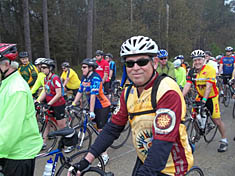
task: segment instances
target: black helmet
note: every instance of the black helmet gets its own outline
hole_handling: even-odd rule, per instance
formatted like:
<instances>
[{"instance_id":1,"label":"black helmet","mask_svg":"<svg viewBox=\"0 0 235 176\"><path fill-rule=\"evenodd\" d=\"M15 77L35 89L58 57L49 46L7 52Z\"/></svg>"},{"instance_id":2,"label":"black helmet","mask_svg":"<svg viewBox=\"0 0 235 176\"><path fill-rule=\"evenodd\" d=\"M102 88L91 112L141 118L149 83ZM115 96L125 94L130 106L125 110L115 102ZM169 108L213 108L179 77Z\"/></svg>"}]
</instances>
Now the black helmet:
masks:
<instances>
[{"instance_id":1,"label":"black helmet","mask_svg":"<svg viewBox=\"0 0 235 176\"><path fill-rule=\"evenodd\" d=\"M103 56L104 54L105 53L101 50L97 50L96 53L96 55L100 55Z\"/></svg>"},{"instance_id":2,"label":"black helmet","mask_svg":"<svg viewBox=\"0 0 235 176\"><path fill-rule=\"evenodd\" d=\"M19 53L19 58L24 58L29 57L29 55L27 51L24 51Z\"/></svg>"},{"instance_id":3,"label":"black helmet","mask_svg":"<svg viewBox=\"0 0 235 176\"><path fill-rule=\"evenodd\" d=\"M55 61L49 58L44 59L41 63L42 64L48 65L51 69L52 71L55 67Z\"/></svg>"},{"instance_id":4,"label":"black helmet","mask_svg":"<svg viewBox=\"0 0 235 176\"><path fill-rule=\"evenodd\" d=\"M113 55L111 53L107 53L106 56L110 57L108 58L113 58Z\"/></svg>"},{"instance_id":5,"label":"black helmet","mask_svg":"<svg viewBox=\"0 0 235 176\"><path fill-rule=\"evenodd\" d=\"M69 62L64 62L60 65L63 67L70 67L70 66Z\"/></svg>"},{"instance_id":6,"label":"black helmet","mask_svg":"<svg viewBox=\"0 0 235 176\"><path fill-rule=\"evenodd\" d=\"M98 66L98 65L95 60L90 58L87 58L83 60L82 63L83 64L87 65L94 68L95 70Z\"/></svg>"},{"instance_id":7,"label":"black helmet","mask_svg":"<svg viewBox=\"0 0 235 176\"><path fill-rule=\"evenodd\" d=\"M205 51L205 55L206 54L210 56L212 56L212 52L210 51Z\"/></svg>"}]
</instances>

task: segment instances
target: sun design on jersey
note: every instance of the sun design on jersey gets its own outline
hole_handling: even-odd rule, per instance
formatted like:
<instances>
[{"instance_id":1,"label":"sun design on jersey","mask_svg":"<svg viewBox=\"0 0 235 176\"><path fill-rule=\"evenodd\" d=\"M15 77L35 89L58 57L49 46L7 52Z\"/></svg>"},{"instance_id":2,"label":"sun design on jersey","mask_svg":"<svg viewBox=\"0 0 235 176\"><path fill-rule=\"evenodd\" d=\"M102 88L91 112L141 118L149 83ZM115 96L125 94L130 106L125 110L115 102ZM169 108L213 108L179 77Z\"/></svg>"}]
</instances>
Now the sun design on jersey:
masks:
<instances>
[{"instance_id":1,"label":"sun design on jersey","mask_svg":"<svg viewBox=\"0 0 235 176\"><path fill-rule=\"evenodd\" d=\"M140 131L137 136L136 139L137 147L140 152L144 155L147 155L148 151L149 148L151 147L153 138L152 136L152 132L149 130L142 130L144 131Z\"/></svg>"},{"instance_id":2,"label":"sun design on jersey","mask_svg":"<svg viewBox=\"0 0 235 176\"><path fill-rule=\"evenodd\" d=\"M171 118L169 118L168 114L163 114L157 118L157 127L161 129L165 129L168 128L171 123Z\"/></svg>"}]
</instances>

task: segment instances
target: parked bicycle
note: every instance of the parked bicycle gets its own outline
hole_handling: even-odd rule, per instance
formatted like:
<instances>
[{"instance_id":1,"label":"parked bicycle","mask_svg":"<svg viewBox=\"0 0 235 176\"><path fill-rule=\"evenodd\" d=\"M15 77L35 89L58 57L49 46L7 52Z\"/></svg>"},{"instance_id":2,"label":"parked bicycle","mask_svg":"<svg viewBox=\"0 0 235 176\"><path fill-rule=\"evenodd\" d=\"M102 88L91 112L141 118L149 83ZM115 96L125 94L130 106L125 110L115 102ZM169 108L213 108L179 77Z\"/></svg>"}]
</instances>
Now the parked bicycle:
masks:
<instances>
[{"instance_id":1,"label":"parked bicycle","mask_svg":"<svg viewBox=\"0 0 235 176\"><path fill-rule=\"evenodd\" d=\"M201 136L203 136L205 141L208 143L210 143L214 138L216 134L218 128L216 124L214 122L211 115L210 111L205 107L198 106L197 102L194 102L193 105L193 111L190 115L190 116L185 122L186 128L187 126L187 131L189 139L189 143L190 141L193 145L194 144L200 140Z\"/></svg>"}]
</instances>

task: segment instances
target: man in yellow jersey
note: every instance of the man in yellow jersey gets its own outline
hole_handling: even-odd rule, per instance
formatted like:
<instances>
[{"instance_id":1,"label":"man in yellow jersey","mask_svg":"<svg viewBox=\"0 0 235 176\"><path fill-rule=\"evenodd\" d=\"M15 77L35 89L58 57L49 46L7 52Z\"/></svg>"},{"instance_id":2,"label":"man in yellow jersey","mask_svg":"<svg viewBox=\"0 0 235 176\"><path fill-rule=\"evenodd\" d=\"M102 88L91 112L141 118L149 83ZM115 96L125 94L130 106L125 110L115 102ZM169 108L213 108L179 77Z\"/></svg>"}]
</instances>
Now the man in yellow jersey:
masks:
<instances>
[{"instance_id":1,"label":"man in yellow jersey","mask_svg":"<svg viewBox=\"0 0 235 176\"><path fill-rule=\"evenodd\" d=\"M219 149L218 147L218 152L224 152L227 150L228 146L228 142L225 133L225 127L220 117L220 111L218 99L218 89L216 85L216 72L214 68L206 64L205 66L205 55L204 51L200 50L194 50L191 54L193 61L194 68L189 71L187 78L187 82L183 90L183 95L185 96L188 92L190 89L192 84L194 84L196 89L198 93L197 98L201 98L200 104L202 107L205 106L209 109L212 115L213 121L217 124L222 138L220 141L221 143Z\"/></svg>"},{"instance_id":2,"label":"man in yellow jersey","mask_svg":"<svg viewBox=\"0 0 235 176\"><path fill-rule=\"evenodd\" d=\"M61 66L63 71L62 75L61 73L61 78L63 82L63 85L65 89L65 91L70 90L74 91L73 92L73 95L76 96L77 92L81 82L79 78L78 77L77 73L71 68L70 67L70 66L69 62L63 62Z\"/></svg>"},{"instance_id":3,"label":"man in yellow jersey","mask_svg":"<svg viewBox=\"0 0 235 176\"><path fill-rule=\"evenodd\" d=\"M21 65L19 69L18 69L20 73L24 79L29 85L29 86L31 89L37 79L38 71L36 67L31 63L29 61L29 57L28 59L29 55L28 52L24 51L19 53L19 57L21 62Z\"/></svg>"},{"instance_id":4,"label":"man in yellow jersey","mask_svg":"<svg viewBox=\"0 0 235 176\"><path fill-rule=\"evenodd\" d=\"M80 162L73 165L69 170L76 171L79 176L81 171L88 168L91 162L111 145L115 139L117 139L124 128L128 120L131 124L133 144L137 154L137 158L132 175L135 176L181 176L186 174L193 164L193 160L192 151L187 138L186 126L182 123L185 119L186 107L183 95L178 85L172 78L159 76L154 67L154 58L158 52L158 46L151 38L142 36L134 36L122 43L120 54L123 59L126 66L127 74L133 85L124 89L121 95L119 105L113 114L110 121L108 121L94 143L90 148L89 153ZM151 97L152 92L157 93ZM157 88L153 85L159 85ZM157 100L153 102L150 100Z\"/></svg>"},{"instance_id":5,"label":"man in yellow jersey","mask_svg":"<svg viewBox=\"0 0 235 176\"><path fill-rule=\"evenodd\" d=\"M37 79L35 83L31 89L31 91L34 97L35 95L38 96L39 94L39 98L42 92L41 90L40 94L38 91L40 87L43 88L44 86L44 78L47 76L42 72L41 71L41 65L42 61L46 58L37 58L34 63L39 72L38 75Z\"/></svg>"}]
</instances>

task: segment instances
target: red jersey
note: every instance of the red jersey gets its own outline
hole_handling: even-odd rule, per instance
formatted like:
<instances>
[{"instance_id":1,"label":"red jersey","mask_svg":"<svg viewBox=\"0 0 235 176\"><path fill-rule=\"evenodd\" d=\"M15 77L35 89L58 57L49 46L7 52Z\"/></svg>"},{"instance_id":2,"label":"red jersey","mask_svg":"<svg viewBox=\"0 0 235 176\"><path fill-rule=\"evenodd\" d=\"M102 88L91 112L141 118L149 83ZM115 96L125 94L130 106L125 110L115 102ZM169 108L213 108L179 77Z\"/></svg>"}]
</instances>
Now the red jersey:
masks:
<instances>
[{"instance_id":1,"label":"red jersey","mask_svg":"<svg viewBox=\"0 0 235 176\"><path fill-rule=\"evenodd\" d=\"M58 76L53 73L49 78L47 77L45 77L44 82L46 94L46 101L48 102L56 95L56 91L54 91L58 88L62 88L62 83L59 76ZM51 105L54 106L59 106L65 104L65 100L63 96L62 96L53 104ZM53 76L54 75L56 76Z\"/></svg>"},{"instance_id":2,"label":"red jersey","mask_svg":"<svg viewBox=\"0 0 235 176\"><path fill-rule=\"evenodd\" d=\"M104 74L105 73L109 74L109 64L106 60L105 61L103 57L101 60L102 61L97 61L96 59L96 64L97 62L98 66L96 70L96 71L100 76L103 80Z\"/></svg>"}]
</instances>

